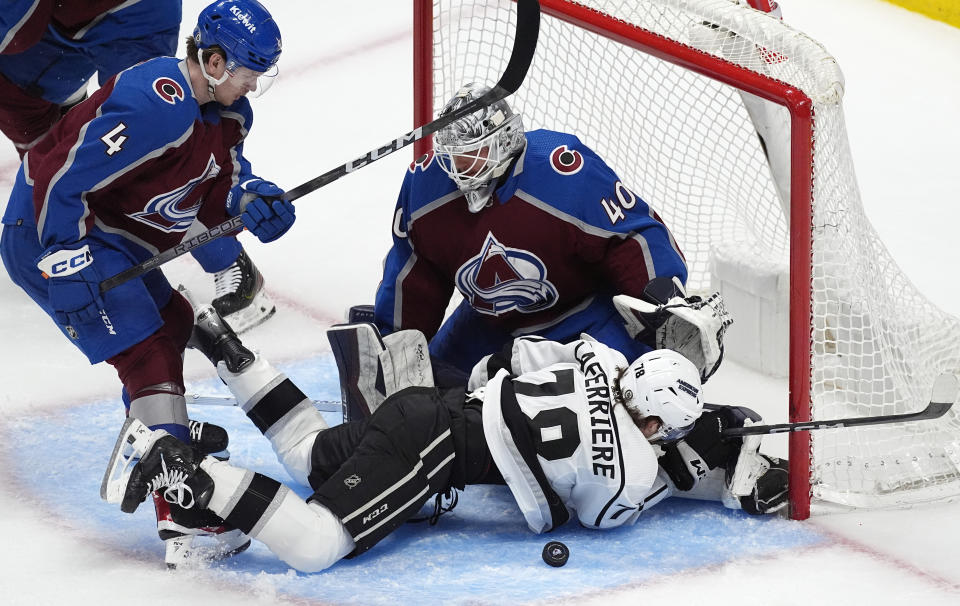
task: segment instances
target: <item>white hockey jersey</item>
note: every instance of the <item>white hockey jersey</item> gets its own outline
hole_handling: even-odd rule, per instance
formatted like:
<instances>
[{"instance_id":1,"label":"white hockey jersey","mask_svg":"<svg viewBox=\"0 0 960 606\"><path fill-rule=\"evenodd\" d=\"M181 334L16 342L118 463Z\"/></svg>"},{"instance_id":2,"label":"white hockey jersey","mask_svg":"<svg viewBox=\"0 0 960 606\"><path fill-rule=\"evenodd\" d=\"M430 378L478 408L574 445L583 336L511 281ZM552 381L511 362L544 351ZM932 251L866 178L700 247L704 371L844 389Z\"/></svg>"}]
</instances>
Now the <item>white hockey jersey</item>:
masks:
<instances>
[{"instance_id":1,"label":"white hockey jersey","mask_svg":"<svg viewBox=\"0 0 960 606\"><path fill-rule=\"evenodd\" d=\"M642 510L669 495L668 485L658 476L657 454L621 404L614 404L611 382L629 364L622 354L582 334L582 339L565 345L535 337L520 338L514 342L509 361L503 353L485 357L474 368L467 388L483 399L483 426L490 452L533 532L544 533L568 519L566 508L573 509L584 527L608 528L636 522Z\"/></svg>"}]
</instances>

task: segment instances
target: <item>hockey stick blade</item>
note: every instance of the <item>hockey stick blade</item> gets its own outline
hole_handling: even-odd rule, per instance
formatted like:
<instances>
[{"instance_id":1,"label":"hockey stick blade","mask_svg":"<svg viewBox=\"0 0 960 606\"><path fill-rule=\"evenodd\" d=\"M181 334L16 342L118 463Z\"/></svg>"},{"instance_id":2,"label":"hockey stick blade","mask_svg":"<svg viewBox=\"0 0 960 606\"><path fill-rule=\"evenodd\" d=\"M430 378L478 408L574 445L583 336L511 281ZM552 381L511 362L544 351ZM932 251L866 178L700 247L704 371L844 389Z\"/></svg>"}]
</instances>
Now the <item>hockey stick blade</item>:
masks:
<instances>
[{"instance_id":1,"label":"hockey stick blade","mask_svg":"<svg viewBox=\"0 0 960 606\"><path fill-rule=\"evenodd\" d=\"M538 0L517 0L517 25L512 52L506 68L496 85L478 99L457 110L421 126L361 156L285 192L281 198L291 202L434 133L461 118L481 108L500 100L517 91L525 78L536 50L540 23L540 8ZM103 280L99 285L102 293L142 275L204 244L243 227L241 217L237 216L154 256L138 264Z\"/></svg>"},{"instance_id":2,"label":"hockey stick blade","mask_svg":"<svg viewBox=\"0 0 960 606\"><path fill-rule=\"evenodd\" d=\"M187 405L209 406L239 406L236 398L229 396L206 395L196 394L188 394L185 396ZM312 400L315 407L322 412L339 412L343 409L341 402L337 401Z\"/></svg>"},{"instance_id":3,"label":"hockey stick blade","mask_svg":"<svg viewBox=\"0 0 960 606\"><path fill-rule=\"evenodd\" d=\"M756 425L738 428L730 428L723 430L722 435L726 437L736 437L748 435L758 435L873 425L936 419L944 415L953 405L960 391L960 381L955 374L944 373L938 376L934 383L930 401L926 407L919 412L828 420L767 425Z\"/></svg>"}]
</instances>

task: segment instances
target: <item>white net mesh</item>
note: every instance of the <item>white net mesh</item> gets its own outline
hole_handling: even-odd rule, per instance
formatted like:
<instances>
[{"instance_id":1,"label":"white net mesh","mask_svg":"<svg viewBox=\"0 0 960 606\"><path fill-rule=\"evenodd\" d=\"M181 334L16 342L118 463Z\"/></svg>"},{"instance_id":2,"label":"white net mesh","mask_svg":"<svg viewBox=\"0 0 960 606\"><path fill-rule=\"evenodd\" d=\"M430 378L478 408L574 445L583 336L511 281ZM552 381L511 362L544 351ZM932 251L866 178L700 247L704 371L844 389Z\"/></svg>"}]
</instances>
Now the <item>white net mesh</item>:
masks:
<instances>
[{"instance_id":1,"label":"white net mesh","mask_svg":"<svg viewBox=\"0 0 960 606\"><path fill-rule=\"evenodd\" d=\"M812 363L809 377L792 377L792 382L811 380L811 417L817 419L913 412L926 404L934 378L941 372L960 372L960 321L934 308L902 275L863 214L840 106L844 81L835 60L816 42L773 17L725 0L587 0L581 3L545 0L536 58L522 87L509 101L523 114L526 129L546 128L574 133L603 157L667 222L686 256L690 271L689 290L709 289L711 253L720 245L733 245L761 263L789 263L788 183L776 183L739 89L547 14L552 11L576 13L585 8L618 20L606 30L630 24L781 81L803 92L814 104L812 311ZM936 421L853 430L814 432L810 457L813 498L858 506L893 505L960 495L960 415L955 411ZM516 26L516 6L508 0L435 0L433 10L433 107L440 108L464 82L496 83L507 63ZM690 49L667 44L663 52L675 57ZM785 116L787 109L767 103Z\"/></svg>"}]
</instances>

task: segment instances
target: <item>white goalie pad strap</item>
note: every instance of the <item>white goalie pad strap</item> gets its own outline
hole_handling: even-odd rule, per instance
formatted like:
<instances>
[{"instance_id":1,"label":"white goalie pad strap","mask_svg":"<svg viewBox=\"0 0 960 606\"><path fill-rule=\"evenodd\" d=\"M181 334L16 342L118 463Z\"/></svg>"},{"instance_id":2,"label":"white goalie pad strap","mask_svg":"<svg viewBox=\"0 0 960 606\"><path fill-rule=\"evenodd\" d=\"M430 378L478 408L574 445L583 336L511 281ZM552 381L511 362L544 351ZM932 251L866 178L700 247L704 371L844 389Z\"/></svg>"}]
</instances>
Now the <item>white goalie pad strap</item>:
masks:
<instances>
[{"instance_id":1,"label":"white goalie pad strap","mask_svg":"<svg viewBox=\"0 0 960 606\"><path fill-rule=\"evenodd\" d=\"M434 387L432 368L426 339L423 333L418 330L402 330L390 334L383 338L386 349L380 352L379 357L380 363L383 370L384 382L387 396L400 390L411 386Z\"/></svg>"}]
</instances>

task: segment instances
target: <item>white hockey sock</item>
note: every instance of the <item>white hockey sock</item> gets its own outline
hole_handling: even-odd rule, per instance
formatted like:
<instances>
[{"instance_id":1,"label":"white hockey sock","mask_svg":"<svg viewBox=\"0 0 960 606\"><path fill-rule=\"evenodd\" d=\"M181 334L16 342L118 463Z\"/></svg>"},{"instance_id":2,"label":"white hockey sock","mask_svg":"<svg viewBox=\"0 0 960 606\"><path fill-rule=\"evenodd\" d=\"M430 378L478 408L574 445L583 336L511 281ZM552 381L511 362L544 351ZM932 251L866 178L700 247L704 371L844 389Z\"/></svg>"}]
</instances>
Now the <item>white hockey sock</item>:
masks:
<instances>
[{"instance_id":1,"label":"white hockey sock","mask_svg":"<svg viewBox=\"0 0 960 606\"><path fill-rule=\"evenodd\" d=\"M231 373L224 364L218 365L218 373L228 386L247 415L252 420L268 439L279 460L294 480L303 485L309 485L310 462L313 445L318 433L329 427L309 399L282 373L273 367L257 353L255 362L238 374Z\"/></svg>"},{"instance_id":2,"label":"white hockey sock","mask_svg":"<svg viewBox=\"0 0 960 606\"><path fill-rule=\"evenodd\" d=\"M201 468L209 474L215 483L214 493L208 505L209 509L252 537L262 542L284 562L302 572L316 572L326 569L354 550L354 541L340 520L326 508L316 503L307 503L286 487L263 475L231 465L207 456L201 463Z\"/></svg>"}]
</instances>

